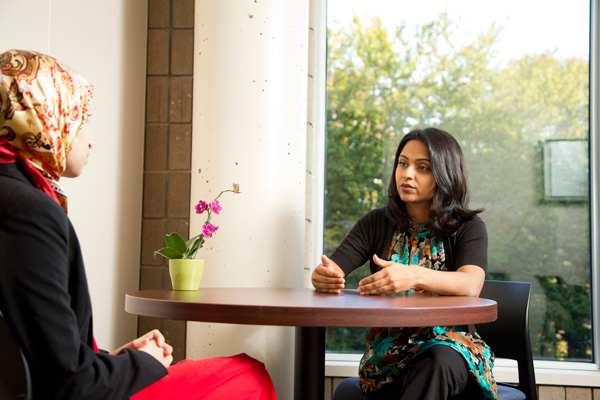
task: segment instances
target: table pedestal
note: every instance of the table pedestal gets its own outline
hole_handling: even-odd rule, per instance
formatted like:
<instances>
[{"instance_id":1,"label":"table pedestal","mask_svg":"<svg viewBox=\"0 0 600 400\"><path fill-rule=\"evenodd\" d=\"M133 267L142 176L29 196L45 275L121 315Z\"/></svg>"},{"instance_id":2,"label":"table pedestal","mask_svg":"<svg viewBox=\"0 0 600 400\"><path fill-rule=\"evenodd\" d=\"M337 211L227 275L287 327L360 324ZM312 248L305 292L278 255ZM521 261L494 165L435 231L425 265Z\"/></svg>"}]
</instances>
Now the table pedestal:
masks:
<instances>
[{"instance_id":1,"label":"table pedestal","mask_svg":"<svg viewBox=\"0 0 600 400\"><path fill-rule=\"evenodd\" d=\"M325 327L296 327L295 331L294 396L294 400L321 400L324 398L325 360Z\"/></svg>"}]
</instances>

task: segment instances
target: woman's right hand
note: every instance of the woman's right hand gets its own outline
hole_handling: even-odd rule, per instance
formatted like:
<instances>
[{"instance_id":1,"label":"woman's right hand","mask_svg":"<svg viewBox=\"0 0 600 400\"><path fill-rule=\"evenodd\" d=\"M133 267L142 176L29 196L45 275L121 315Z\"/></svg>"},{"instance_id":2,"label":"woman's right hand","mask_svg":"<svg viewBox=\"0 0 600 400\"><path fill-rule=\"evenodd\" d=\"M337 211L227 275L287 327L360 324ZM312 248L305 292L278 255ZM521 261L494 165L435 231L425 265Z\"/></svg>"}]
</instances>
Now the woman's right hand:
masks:
<instances>
[{"instance_id":1,"label":"woman's right hand","mask_svg":"<svg viewBox=\"0 0 600 400\"><path fill-rule=\"evenodd\" d=\"M339 294L345 286L344 272L341 269L337 264L326 256L324 254L321 259L323 263L316 267L312 274L312 284L318 292Z\"/></svg>"},{"instance_id":2,"label":"woman's right hand","mask_svg":"<svg viewBox=\"0 0 600 400\"><path fill-rule=\"evenodd\" d=\"M151 331L119 348L111 353L113 355L117 355L125 348L143 351L151 355L166 367L170 366L173 360L172 354L173 349L170 345L166 343L165 338L159 330L155 329Z\"/></svg>"},{"instance_id":3,"label":"woman's right hand","mask_svg":"<svg viewBox=\"0 0 600 400\"><path fill-rule=\"evenodd\" d=\"M155 339L151 339L144 345L138 348L138 350L148 353L152 356L158 361L166 368L167 368L171 365L173 361L173 357L170 351L165 351L164 346L160 347Z\"/></svg>"}]
</instances>

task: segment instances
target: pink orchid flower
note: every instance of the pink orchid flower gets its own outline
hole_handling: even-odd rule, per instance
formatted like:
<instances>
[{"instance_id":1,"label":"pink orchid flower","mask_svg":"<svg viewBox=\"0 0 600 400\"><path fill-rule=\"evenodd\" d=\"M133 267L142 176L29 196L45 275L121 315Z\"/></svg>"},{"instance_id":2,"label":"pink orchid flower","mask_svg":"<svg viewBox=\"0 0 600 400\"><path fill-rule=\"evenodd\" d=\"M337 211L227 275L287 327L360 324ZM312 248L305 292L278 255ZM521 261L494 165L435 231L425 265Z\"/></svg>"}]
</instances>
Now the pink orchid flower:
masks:
<instances>
[{"instance_id":1,"label":"pink orchid flower","mask_svg":"<svg viewBox=\"0 0 600 400\"><path fill-rule=\"evenodd\" d=\"M210 237L218 230L218 226L216 226L212 224L207 224L203 226L203 228L202 233L204 237Z\"/></svg>"},{"instance_id":2,"label":"pink orchid flower","mask_svg":"<svg viewBox=\"0 0 600 400\"><path fill-rule=\"evenodd\" d=\"M201 214L207 210L208 208L208 206L206 202L202 200L200 200L198 204L194 207L196 211L196 214Z\"/></svg>"},{"instance_id":3,"label":"pink orchid flower","mask_svg":"<svg viewBox=\"0 0 600 400\"><path fill-rule=\"evenodd\" d=\"M164 241L166 246L156 251L155 254L159 254L166 258L189 259L195 259L197 251L202 248L206 238L210 238L219 228L219 227L211 223L212 214L220 214L222 207L219 203L219 199L225 192L233 192L235 195L241 193L239 185L234 182L232 189L227 189L222 191L209 203L201 199L194 207L196 214L202 214L206 212L205 221L202 227L202 232L196 235L186 242L181 235L175 232L165 235Z\"/></svg>"},{"instance_id":4,"label":"pink orchid flower","mask_svg":"<svg viewBox=\"0 0 600 400\"><path fill-rule=\"evenodd\" d=\"M215 200L209 204L210 209L216 214L219 214L222 209L222 207L217 200Z\"/></svg>"}]
</instances>

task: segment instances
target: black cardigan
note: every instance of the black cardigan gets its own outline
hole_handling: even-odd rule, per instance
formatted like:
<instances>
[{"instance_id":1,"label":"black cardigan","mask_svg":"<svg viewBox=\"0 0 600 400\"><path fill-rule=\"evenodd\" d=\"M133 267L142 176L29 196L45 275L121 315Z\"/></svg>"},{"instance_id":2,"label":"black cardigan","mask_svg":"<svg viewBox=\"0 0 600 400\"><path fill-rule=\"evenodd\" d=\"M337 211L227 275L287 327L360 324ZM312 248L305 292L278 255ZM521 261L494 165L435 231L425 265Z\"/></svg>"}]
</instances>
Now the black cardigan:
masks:
<instances>
[{"instance_id":1,"label":"black cardigan","mask_svg":"<svg viewBox=\"0 0 600 400\"><path fill-rule=\"evenodd\" d=\"M387 215L386 209L383 207L372 210L359 220L330 257L342 269L346 275L362 265L369 260L371 273L374 273L381 269L372 260L373 253L382 259L386 259L395 229ZM478 216L474 216L443 241L446 260L446 266L451 272L465 265L477 265L487 271L487 251L488 241L486 228L482 219Z\"/></svg>"},{"instance_id":2,"label":"black cardigan","mask_svg":"<svg viewBox=\"0 0 600 400\"><path fill-rule=\"evenodd\" d=\"M70 221L63 209L47 195L34 187L28 175L15 163L0 165L0 309L21 345L31 370L34 399L125 399L168 374L166 368L149 354L135 350L124 350L119 356L111 356L105 352L93 353L92 310L83 262L77 237Z\"/></svg>"}]
</instances>

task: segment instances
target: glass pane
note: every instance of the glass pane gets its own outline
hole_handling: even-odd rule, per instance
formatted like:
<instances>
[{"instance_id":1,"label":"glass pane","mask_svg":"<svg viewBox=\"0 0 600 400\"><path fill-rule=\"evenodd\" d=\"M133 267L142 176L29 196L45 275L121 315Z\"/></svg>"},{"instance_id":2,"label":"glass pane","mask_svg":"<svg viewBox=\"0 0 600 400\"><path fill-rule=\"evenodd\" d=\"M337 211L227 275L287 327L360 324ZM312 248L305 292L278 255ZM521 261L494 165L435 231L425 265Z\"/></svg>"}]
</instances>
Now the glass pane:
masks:
<instances>
[{"instance_id":1,"label":"glass pane","mask_svg":"<svg viewBox=\"0 0 600 400\"><path fill-rule=\"evenodd\" d=\"M562 7L548 7L546 2L535 0L488 2L458 0L409 2L393 0L328 0L327 161L325 215L325 253L330 254L352 226L367 210L385 205L393 155L402 135L416 127L437 126L452 133L463 147L471 177L471 207L486 209L481 215L487 225L490 245L488 279L533 282L529 324L535 359L592 361L591 280L588 136L589 132L589 0L565 1ZM327 351L364 351L362 329L328 329ZM369 272L365 266L348 277L348 287L354 287Z\"/></svg>"}]
</instances>

